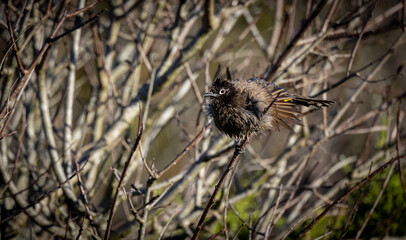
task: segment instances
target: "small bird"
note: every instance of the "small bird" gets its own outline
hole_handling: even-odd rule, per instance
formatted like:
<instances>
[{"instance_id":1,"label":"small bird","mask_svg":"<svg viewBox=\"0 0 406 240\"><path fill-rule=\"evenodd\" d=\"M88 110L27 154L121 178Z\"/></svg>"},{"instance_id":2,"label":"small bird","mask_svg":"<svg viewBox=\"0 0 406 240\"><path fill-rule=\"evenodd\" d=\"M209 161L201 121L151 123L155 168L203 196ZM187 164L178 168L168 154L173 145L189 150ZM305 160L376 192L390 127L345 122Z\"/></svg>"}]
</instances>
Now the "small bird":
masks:
<instances>
[{"instance_id":1,"label":"small bird","mask_svg":"<svg viewBox=\"0 0 406 240\"><path fill-rule=\"evenodd\" d=\"M210 99L205 106L206 111L210 119L213 119L215 125L219 130L235 140L241 140L245 138L249 138L252 134L264 129L279 130L281 126L293 132L291 125L303 125L298 116L300 113L295 106L301 105L305 106L328 107L335 101L308 98L291 94L286 90L266 81L260 78L238 79L229 80L222 78L216 78L211 87L210 91L204 94L203 96Z\"/></svg>"}]
</instances>

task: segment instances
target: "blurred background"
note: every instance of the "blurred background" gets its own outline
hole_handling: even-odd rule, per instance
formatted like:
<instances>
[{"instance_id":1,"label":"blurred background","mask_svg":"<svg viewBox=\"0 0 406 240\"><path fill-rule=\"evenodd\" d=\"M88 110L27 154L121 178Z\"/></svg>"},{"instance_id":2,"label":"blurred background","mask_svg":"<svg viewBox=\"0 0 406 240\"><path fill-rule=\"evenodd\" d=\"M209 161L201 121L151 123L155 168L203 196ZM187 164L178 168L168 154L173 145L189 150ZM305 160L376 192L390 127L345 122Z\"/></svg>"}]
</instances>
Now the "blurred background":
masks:
<instances>
[{"instance_id":1,"label":"blurred background","mask_svg":"<svg viewBox=\"0 0 406 240\"><path fill-rule=\"evenodd\" d=\"M235 142L208 125L202 96L216 76L226 77L227 67L233 78L262 77L296 94L336 101L334 105L326 109L301 108L303 127L296 126L294 134L286 130L260 132L252 138L222 188L200 234L200 239L390 239L406 237L405 135L406 57L406 1L272 0L230 1L198 0L58 1L26 1L0 2L0 162L0 239L190 239L214 189L234 151Z\"/></svg>"}]
</instances>

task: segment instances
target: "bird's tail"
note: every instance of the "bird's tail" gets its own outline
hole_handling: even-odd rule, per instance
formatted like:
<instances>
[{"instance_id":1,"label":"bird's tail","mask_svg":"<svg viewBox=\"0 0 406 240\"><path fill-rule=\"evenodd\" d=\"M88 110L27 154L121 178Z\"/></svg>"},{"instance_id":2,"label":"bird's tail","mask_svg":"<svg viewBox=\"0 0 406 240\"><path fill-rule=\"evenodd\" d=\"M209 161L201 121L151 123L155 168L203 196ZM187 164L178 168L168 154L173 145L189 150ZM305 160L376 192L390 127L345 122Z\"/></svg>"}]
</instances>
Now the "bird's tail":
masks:
<instances>
[{"instance_id":1,"label":"bird's tail","mask_svg":"<svg viewBox=\"0 0 406 240\"><path fill-rule=\"evenodd\" d=\"M302 105L307 107L312 106L319 107L317 108L324 107L328 107L336 102L329 100L315 99L311 98L307 98L300 96L294 96L290 99L285 100L286 102L290 102L295 104L298 105Z\"/></svg>"}]
</instances>

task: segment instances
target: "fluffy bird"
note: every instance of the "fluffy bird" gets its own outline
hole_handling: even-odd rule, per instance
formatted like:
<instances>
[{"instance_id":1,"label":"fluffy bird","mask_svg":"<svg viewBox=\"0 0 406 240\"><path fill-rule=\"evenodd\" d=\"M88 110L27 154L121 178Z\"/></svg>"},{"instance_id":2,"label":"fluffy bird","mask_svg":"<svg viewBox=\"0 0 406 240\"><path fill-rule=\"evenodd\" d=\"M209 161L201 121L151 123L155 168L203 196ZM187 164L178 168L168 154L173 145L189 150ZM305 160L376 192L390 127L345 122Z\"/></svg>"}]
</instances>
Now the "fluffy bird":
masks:
<instances>
[{"instance_id":1,"label":"fluffy bird","mask_svg":"<svg viewBox=\"0 0 406 240\"><path fill-rule=\"evenodd\" d=\"M302 96L290 94L288 91L264 80L260 78L240 79L236 79L230 80L222 78L216 78L211 87L209 92L205 93L203 96L209 99L205 107L209 118L213 119L215 126L222 132L234 139L239 140L250 137L252 134L264 129L279 130L281 126L293 132L291 125L303 125L298 116L300 113L295 106L301 105L305 106L328 107L335 101L307 98Z\"/></svg>"}]
</instances>

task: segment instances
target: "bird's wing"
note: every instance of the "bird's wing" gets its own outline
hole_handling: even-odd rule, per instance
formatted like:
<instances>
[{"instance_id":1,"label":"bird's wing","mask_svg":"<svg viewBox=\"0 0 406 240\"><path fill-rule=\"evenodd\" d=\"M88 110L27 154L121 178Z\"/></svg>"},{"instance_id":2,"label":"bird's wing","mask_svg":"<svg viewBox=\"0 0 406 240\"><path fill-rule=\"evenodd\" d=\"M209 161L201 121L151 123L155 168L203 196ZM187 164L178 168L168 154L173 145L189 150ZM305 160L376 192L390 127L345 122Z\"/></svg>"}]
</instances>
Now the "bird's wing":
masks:
<instances>
[{"instance_id":1,"label":"bird's wing","mask_svg":"<svg viewBox=\"0 0 406 240\"><path fill-rule=\"evenodd\" d=\"M262 79L249 79L244 81L243 85L239 84L241 87L240 91L244 91L248 93L247 95L250 100L246 101L252 103L247 105L246 109L255 113L258 118L260 118L264 128L278 129L278 132L281 126L293 132L291 125L302 125L301 121L297 116L299 113L293 102L290 102L292 97L286 90L268 82Z\"/></svg>"},{"instance_id":2,"label":"bird's wing","mask_svg":"<svg viewBox=\"0 0 406 240\"><path fill-rule=\"evenodd\" d=\"M268 126L272 128L279 130L279 125L293 132L292 125L303 125L301 121L298 117L300 113L295 106L295 104L291 102L292 96L284 89L277 86L273 84L269 84L268 89L272 100L270 101L272 104L268 111L269 113L266 115L269 117Z\"/></svg>"}]
</instances>

